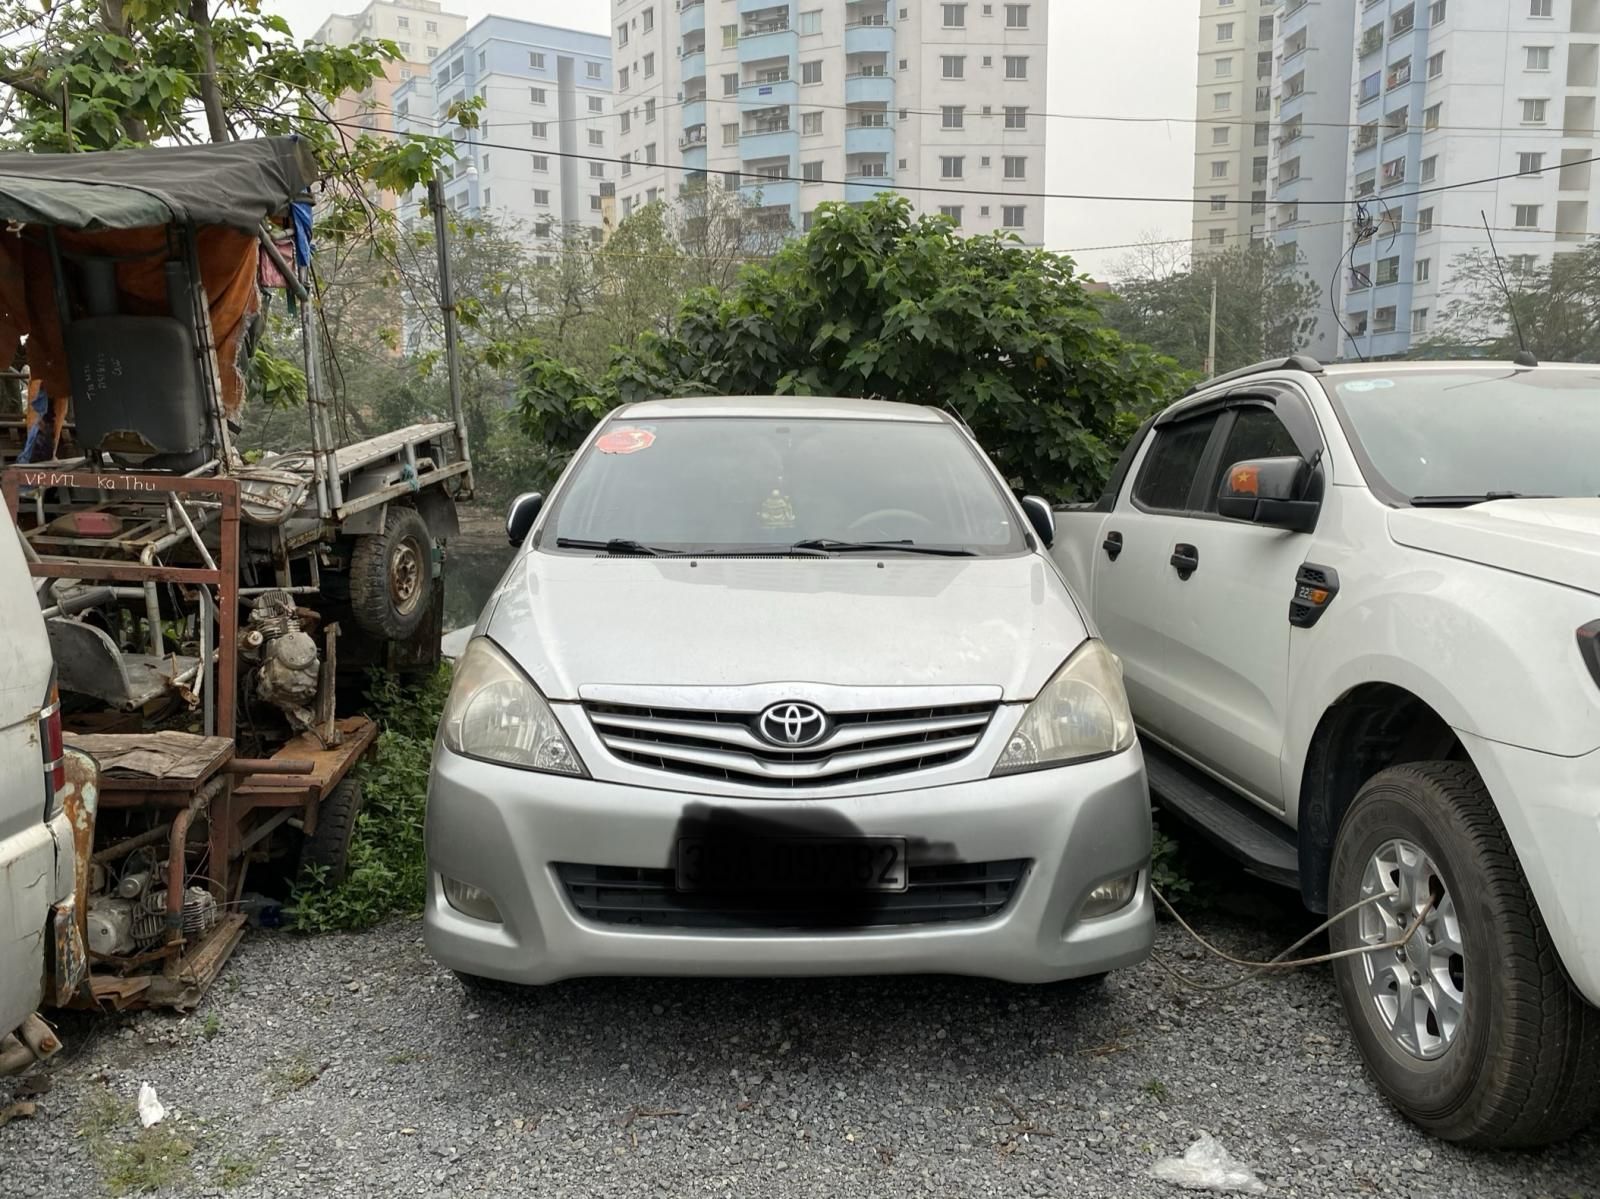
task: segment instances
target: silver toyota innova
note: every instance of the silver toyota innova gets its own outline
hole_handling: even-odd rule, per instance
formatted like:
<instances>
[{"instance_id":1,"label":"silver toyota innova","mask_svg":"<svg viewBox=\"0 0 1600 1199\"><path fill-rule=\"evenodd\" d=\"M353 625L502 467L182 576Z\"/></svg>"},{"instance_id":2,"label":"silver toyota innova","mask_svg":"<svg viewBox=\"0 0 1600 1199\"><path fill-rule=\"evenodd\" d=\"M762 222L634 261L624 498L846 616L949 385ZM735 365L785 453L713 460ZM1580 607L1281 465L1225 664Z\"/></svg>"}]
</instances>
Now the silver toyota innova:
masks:
<instances>
[{"instance_id":1,"label":"silver toyota innova","mask_svg":"<svg viewBox=\"0 0 1600 1199\"><path fill-rule=\"evenodd\" d=\"M548 497L522 495L509 510L508 535L521 549L485 609L457 667L434 757L427 816L430 893L424 929L433 956L465 978L540 984L574 976L956 973L1035 983L1091 975L1142 961L1152 945L1149 800L1117 660L1094 635L1048 556L1051 509L1034 498L1017 502L963 425L940 411L895 403L815 398L664 399L617 409L596 428Z\"/></svg>"}]
</instances>

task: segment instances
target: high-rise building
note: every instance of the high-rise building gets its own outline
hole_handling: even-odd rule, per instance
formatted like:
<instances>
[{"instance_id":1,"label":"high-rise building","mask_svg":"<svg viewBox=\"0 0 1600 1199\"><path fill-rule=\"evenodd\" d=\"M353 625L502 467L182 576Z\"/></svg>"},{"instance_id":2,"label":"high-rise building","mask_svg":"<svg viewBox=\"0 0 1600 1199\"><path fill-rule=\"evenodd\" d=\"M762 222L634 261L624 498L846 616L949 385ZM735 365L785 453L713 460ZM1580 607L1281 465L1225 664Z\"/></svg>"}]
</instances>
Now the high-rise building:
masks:
<instances>
[{"instance_id":1,"label":"high-rise building","mask_svg":"<svg viewBox=\"0 0 1600 1199\"><path fill-rule=\"evenodd\" d=\"M385 74L375 78L366 90L342 94L334 104L335 116L353 137L362 130L394 131L393 96L396 87L420 74L427 74L432 60L466 30L466 16L444 11L438 0L372 0L358 13L329 15L313 36L313 40L326 45L347 45L362 38L394 41L403 59L386 64Z\"/></svg>"},{"instance_id":2,"label":"high-rise building","mask_svg":"<svg viewBox=\"0 0 1600 1199\"><path fill-rule=\"evenodd\" d=\"M1486 218L1509 274L1549 259L1600 231L1600 202L1591 166L1576 162L1596 155L1596 101L1600 77L1600 0L1366 0L1352 30L1356 50L1354 128L1350 131L1348 195L1363 205L1343 228L1337 303L1343 325L1342 352L1376 358L1400 354L1430 336L1454 292L1455 259L1473 248L1487 248Z\"/></svg>"},{"instance_id":3,"label":"high-rise building","mask_svg":"<svg viewBox=\"0 0 1600 1199\"><path fill-rule=\"evenodd\" d=\"M1195 141L1193 242L1196 255L1216 252L1265 235L1268 228L1267 207L1275 12L1280 0L1200 0Z\"/></svg>"},{"instance_id":4,"label":"high-rise building","mask_svg":"<svg viewBox=\"0 0 1600 1199\"><path fill-rule=\"evenodd\" d=\"M486 216L521 227L530 241L554 240L577 226L602 236L611 208L617 167L607 159L617 154L612 116L610 42L603 36L511 18L487 17L440 50L428 71L397 87L393 104L401 131L454 136L458 157L443 184L445 204L466 216ZM465 128L450 120L452 106L475 97L482 99L477 128ZM400 210L407 222L420 220L421 189L413 189Z\"/></svg>"},{"instance_id":5,"label":"high-rise building","mask_svg":"<svg viewBox=\"0 0 1600 1199\"><path fill-rule=\"evenodd\" d=\"M866 200L887 186L908 196L919 210L946 212L968 233L1010 229L1032 245L1043 242L1043 203L1029 194L1044 190L1047 3L934 3L904 0L612 0L621 217L656 198L674 198L685 183L721 179L775 219L806 229L819 202Z\"/></svg>"}]
</instances>

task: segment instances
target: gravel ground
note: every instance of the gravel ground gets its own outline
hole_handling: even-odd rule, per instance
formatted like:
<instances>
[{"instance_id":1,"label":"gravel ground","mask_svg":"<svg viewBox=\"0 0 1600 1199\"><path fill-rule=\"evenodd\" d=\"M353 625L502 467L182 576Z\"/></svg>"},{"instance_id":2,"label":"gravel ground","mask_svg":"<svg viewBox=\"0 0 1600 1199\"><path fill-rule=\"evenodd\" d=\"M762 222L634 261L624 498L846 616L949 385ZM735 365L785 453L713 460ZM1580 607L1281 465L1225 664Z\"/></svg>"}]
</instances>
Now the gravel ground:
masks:
<instances>
[{"instance_id":1,"label":"gravel ground","mask_svg":"<svg viewBox=\"0 0 1600 1199\"><path fill-rule=\"evenodd\" d=\"M156 1014L66 1021L68 1048L41 1073L37 1116L0 1128L0 1196L80 1197L150 1177L130 1107L141 1081L151 1081L172 1114L154 1133L191 1147L161 1194L253 1196L319 1195L758 1196L1164 1196L1182 1193L1150 1176L1152 1164L1208 1130L1278 1196L1566 1196L1600 1194L1600 1131L1538 1154L1472 1154L1426 1138L1398 1118L1374 1092L1346 1038L1325 968L1209 995L1180 989L1153 965L1115 975L1101 989L1032 989L958 979L771 981L582 981L515 998L470 996L426 955L417 923L400 921L363 935L302 938L261 932L249 936L201 1011L187 1017ZM1202 929L1234 953L1264 955L1292 939L1293 926L1213 914ZM1158 953L1193 976L1219 982L1229 974L1169 925L1160 929ZM18 1083L0 1081L0 1106Z\"/></svg>"}]
</instances>

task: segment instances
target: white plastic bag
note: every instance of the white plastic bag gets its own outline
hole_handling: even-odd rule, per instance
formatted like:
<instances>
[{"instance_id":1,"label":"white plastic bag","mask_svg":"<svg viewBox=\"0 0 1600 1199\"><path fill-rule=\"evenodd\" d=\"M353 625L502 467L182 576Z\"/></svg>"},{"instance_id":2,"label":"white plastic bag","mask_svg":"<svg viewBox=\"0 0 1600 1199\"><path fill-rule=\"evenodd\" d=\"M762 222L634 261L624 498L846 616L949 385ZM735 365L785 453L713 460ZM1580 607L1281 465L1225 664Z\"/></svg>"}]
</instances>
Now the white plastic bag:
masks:
<instances>
[{"instance_id":1,"label":"white plastic bag","mask_svg":"<svg viewBox=\"0 0 1600 1199\"><path fill-rule=\"evenodd\" d=\"M149 1128L163 1119L166 1114L165 1108L159 1100L153 1086L148 1083L141 1083L137 1104L140 1123L145 1128Z\"/></svg>"},{"instance_id":2,"label":"white plastic bag","mask_svg":"<svg viewBox=\"0 0 1600 1199\"><path fill-rule=\"evenodd\" d=\"M1182 1158L1164 1158L1155 1163L1152 1172L1155 1177L1189 1190L1264 1194L1267 1189L1250 1168L1238 1162L1208 1133L1202 1132L1199 1138L1189 1146Z\"/></svg>"}]
</instances>

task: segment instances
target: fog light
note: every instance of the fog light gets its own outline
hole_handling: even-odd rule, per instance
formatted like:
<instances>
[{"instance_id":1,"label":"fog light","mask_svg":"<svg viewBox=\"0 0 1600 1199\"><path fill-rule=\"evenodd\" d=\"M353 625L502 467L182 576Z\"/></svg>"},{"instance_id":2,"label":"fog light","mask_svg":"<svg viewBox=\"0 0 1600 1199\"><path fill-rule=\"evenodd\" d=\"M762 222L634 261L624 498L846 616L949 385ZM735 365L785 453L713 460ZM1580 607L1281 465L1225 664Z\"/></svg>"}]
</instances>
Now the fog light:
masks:
<instances>
[{"instance_id":1,"label":"fog light","mask_svg":"<svg viewBox=\"0 0 1600 1199\"><path fill-rule=\"evenodd\" d=\"M444 894L451 907L465 915L486 922L501 923L501 917L497 907L489 893L479 888L445 876L441 876Z\"/></svg>"},{"instance_id":2,"label":"fog light","mask_svg":"<svg viewBox=\"0 0 1600 1199\"><path fill-rule=\"evenodd\" d=\"M1100 884L1091 891L1085 903L1081 914L1082 918L1092 918L1110 914L1128 905L1135 898L1139 877L1138 872Z\"/></svg>"}]
</instances>

